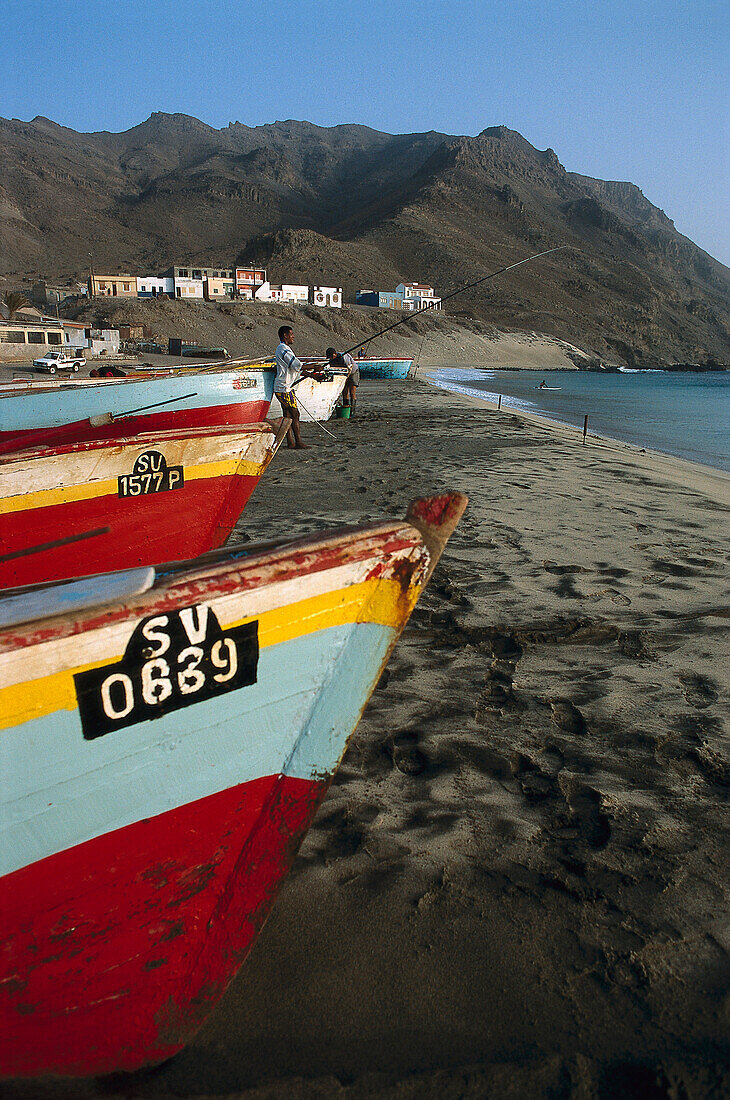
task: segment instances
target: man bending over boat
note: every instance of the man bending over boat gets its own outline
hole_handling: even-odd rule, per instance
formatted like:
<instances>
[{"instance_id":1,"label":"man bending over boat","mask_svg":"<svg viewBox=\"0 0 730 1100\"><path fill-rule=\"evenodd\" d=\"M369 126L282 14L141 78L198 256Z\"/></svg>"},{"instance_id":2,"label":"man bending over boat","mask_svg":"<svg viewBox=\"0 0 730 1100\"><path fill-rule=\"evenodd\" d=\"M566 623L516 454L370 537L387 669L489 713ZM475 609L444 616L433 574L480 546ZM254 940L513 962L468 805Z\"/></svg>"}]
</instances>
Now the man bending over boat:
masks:
<instances>
[{"instance_id":1,"label":"man bending over boat","mask_svg":"<svg viewBox=\"0 0 730 1100\"><path fill-rule=\"evenodd\" d=\"M289 448L305 449L300 433L300 414L294 391L295 385L304 377L312 372L308 371L292 351L293 337L293 330L291 326L281 326L278 331L279 343L276 349L276 376L274 386L274 392L280 402L284 416L291 418L291 426L287 434L287 444Z\"/></svg>"},{"instance_id":2,"label":"man bending over boat","mask_svg":"<svg viewBox=\"0 0 730 1100\"><path fill-rule=\"evenodd\" d=\"M330 347L326 351L326 357L332 368L339 370L346 370L348 374L343 390L343 405L350 408L350 417L354 417L356 401L356 388L360 381L360 371L352 356L348 353L337 353L334 348Z\"/></svg>"}]
</instances>

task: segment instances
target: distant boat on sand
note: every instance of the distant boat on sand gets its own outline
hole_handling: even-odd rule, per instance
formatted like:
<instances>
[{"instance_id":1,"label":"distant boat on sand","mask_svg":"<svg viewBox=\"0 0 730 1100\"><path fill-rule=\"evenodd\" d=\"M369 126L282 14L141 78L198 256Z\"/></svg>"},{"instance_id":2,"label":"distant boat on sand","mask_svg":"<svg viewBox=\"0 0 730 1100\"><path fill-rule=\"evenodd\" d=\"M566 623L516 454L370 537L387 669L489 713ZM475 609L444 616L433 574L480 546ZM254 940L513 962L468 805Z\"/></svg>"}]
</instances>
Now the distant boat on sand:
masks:
<instances>
[{"instance_id":1,"label":"distant boat on sand","mask_svg":"<svg viewBox=\"0 0 730 1100\"><path fill-rule=\"evenodd\" d=\"M408 378L413 364L413 359L396 359L356 358L355 362L363 378L374 378L403 379Z\"/></svg>"}]
</instances>

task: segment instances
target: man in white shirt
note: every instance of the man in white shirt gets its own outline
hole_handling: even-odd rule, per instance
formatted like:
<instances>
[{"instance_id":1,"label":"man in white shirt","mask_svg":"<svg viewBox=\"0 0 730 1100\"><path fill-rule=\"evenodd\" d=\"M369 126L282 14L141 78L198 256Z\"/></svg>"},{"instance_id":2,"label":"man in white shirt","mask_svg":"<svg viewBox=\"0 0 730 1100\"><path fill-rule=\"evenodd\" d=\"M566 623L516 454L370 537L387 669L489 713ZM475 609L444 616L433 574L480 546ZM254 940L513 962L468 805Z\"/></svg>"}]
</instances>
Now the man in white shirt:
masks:
<instances>
[{"instance_id":1,"label":"man in white shirt","mask_svg":"<svg viewBox=\"0 0 730 1100\"><path fill-rule=\"evenodd\" d=\"M300 433L300 415L293 386L308 372L292 351L293 337L293 330L291 326L281 326L278 331L280 342L276 349L276 376L274 386L274 392L279 400L285 417L290 417L292 422L287 435L287 446L305 450Z\"/></svg>"}]
</instances>

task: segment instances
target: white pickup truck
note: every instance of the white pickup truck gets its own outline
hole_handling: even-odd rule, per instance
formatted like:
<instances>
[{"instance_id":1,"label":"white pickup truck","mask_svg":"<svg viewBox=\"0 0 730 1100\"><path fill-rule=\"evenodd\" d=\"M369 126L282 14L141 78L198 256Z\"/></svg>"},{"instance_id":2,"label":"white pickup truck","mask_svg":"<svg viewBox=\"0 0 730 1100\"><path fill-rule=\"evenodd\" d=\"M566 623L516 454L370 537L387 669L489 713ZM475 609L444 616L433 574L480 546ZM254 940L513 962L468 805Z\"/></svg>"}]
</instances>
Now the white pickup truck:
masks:
<instances>
[{"instance_id":1,"label":"white pickup truck","mask_svg":"<svg viewBox=\"0 0 730 1100\"><path fill-rule=\"evenodd\" d=\"M63 352L59 351L49 351L47 354L33 361L35 367L45 370L52 374L56 373L59 370L70 370L74 372L78 372L81 366L85 365L87 360L82 356L67 355Z\"/></svg>"}]
</instances>

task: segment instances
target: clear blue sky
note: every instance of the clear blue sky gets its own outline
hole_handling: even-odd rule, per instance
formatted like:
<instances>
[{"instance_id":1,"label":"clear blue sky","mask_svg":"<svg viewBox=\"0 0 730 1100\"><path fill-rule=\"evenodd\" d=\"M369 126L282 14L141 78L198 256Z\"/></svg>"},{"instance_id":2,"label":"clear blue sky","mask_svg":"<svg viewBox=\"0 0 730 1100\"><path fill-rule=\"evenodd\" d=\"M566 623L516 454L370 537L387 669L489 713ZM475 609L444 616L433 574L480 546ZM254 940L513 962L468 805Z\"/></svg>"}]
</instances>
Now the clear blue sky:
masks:
<instances>
[{"instance_id":1,"label":"clear blue sky","mask_svg":"<svg viewBox=\"0 0 730 1100\"><path fill-rule=\"evenodd\" d=\"M238 119L250 126L286 118L304 119L324 126L353 121L393 133L433 130L471 135L499 123L519 131L537 148L553 147L566 169L605 179L631 180L674 220L678 229L730 266L730 135L729 114L730 4L725 0L410 0L124 0L4 0L0 66L0 116L28 119L40 114L78 130L122 130L137 124L155 110L189 113L218 128Z\"/></svg>"}]
</instances>

